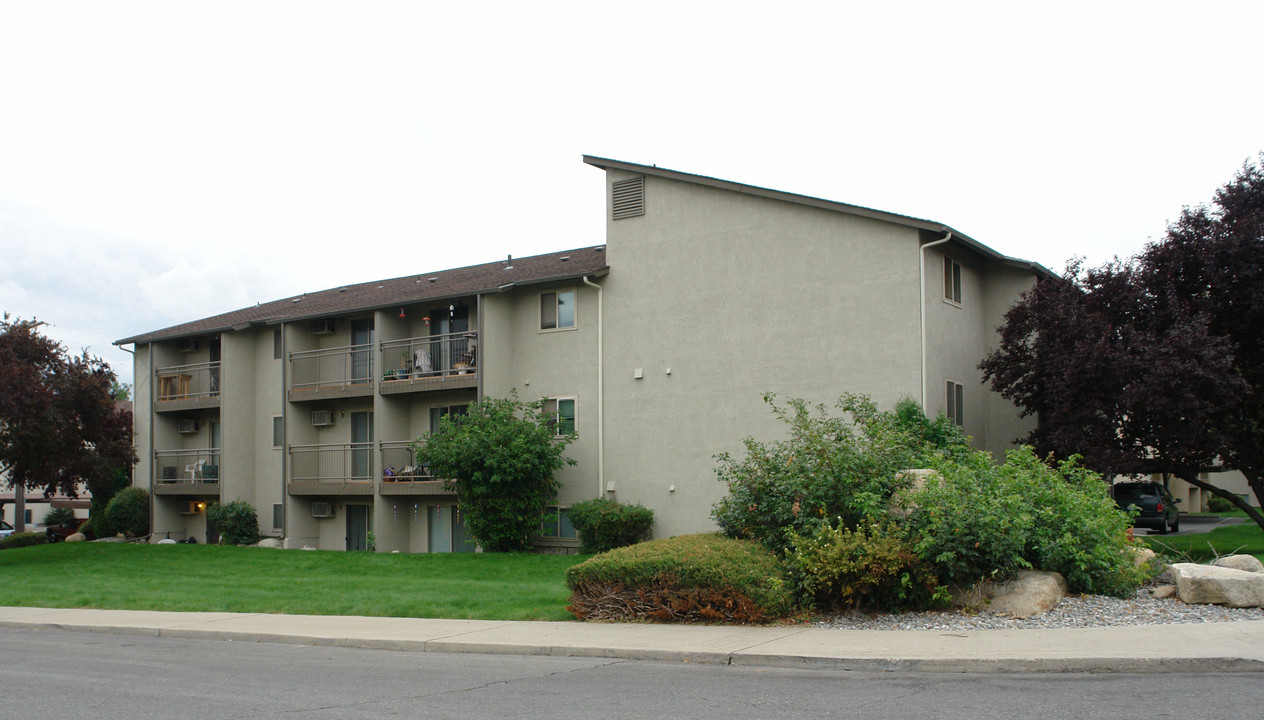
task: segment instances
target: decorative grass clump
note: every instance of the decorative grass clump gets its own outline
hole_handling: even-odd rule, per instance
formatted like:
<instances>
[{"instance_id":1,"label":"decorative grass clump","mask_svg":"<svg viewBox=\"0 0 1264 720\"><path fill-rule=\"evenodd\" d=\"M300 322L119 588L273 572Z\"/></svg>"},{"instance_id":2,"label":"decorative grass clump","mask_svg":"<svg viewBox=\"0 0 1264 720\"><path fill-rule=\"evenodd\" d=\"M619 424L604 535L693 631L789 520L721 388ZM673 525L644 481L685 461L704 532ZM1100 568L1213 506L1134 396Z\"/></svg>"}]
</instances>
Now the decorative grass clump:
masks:
<instances>
[{"instance_id":1,"label":"decorative grass clump","mask_svg":"<svg viewBox=\"0 0 1264 720\"><path fill-rule=\"evenodd\" d=\"M776 557L759 543L726 538L717 534L699 534L652 541L621 548L591 558L566 570L566 584L573 592L568 610L581 620L620 620L624 621L764 623L786 616L795 606Z\"/></svg>"}]
</instances>

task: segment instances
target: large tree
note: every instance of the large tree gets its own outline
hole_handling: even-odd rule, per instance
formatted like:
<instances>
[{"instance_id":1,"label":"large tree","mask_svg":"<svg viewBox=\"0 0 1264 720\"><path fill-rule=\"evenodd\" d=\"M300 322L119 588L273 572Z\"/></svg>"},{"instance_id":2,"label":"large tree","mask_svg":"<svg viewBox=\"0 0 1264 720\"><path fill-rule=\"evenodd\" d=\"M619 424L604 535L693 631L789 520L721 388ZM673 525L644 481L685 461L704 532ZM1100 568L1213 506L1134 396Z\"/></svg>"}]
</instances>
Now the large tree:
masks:
<instances>
[{"instance_id":1,"label":"large tree","mask_svg":"<svg viewBox=\"0 0 1264 720\"><path fill-rule=\"evenodd\" d=\"M82 485L94 494L94 501L114 493L118 476L127 473L136 460L132 442L131 412L118 407L110 389L117 378L107 364L85 352L77 356L69 355L63 346L39 333L40 322L10 319L7 313L0 322L0 460L20 502L25 490L40 490L47 496L60 492L75 498ZM19 529L25 525L21 506L16 518Z\"/></svg>"},{"instance_id":2,"label":"large tree","mask_svg":"<svg viewBox=\"0 0 1264 720\"><path fill-rule=\"evenodd\" d=\"M980 365L992 388L1038 418L1037 427L1024 441L1058 457L1081 454L1087 466L1107 474L1168 473L1230 501L1264 528L1264 514L1202 473L1233 469L1242 472L1256 497L1264 500L1264 284L1264 153L1257 164L1246 163L1233 181L1216 191L1212 205L1185 209L1161 240L1150 244L1137 256L1089 270L1074 261L1061 277L1039 281L1006 315L999 348Z\"/></svg>"}]
</instances>

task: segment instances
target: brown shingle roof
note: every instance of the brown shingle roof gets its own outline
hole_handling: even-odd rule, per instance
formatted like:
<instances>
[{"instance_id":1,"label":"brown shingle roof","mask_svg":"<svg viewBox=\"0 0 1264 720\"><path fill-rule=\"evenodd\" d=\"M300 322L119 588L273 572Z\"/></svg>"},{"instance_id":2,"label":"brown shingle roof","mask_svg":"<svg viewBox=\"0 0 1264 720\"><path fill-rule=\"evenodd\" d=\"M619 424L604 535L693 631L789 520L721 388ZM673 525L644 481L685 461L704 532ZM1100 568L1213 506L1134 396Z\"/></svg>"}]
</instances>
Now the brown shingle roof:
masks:
<instances>
[{"instance_id":1,"label":"brown shingle roof","mask_svg":"<svg viewBox=\"0 0 1264 720\"><path fill-rule=\"evenodd\" d=\"M440 299L492 292L508 284L527 285L604 274L608 271L605 261L604 245L515 259L509 269L507 260L340 287L269 302L118 340L115 345L139 343L219 332L256 325L314 318Z\"/></svg>"}]
</instances>

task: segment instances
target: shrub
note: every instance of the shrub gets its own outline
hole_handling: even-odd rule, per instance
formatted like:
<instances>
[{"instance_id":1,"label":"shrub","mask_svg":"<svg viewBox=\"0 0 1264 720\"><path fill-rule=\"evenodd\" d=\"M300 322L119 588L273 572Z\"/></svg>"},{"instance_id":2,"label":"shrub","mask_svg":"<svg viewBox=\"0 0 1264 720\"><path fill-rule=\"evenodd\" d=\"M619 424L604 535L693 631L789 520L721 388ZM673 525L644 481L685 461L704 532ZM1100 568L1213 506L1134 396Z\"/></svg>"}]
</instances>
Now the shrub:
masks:
<instances>
[{"instance_id":1,"label":"shrub","mask_svg":"<svg viewBox=\"0 0 1264 720\"><path fill-rule=\"evenodd\" d=\"M947 604L948 594L928 565L914 551L912 544L883 525L870 525L848 530L841 522L836 525L822 524L813 537L792 536L794 548L787 556L790 577L803 598L814 603L818 608L849 607L876 609L919 609Z\"/></svg>"},{"instance_id":2,"label":"shrub","mask_svg":"<svg viewBox=\"0 0 1264 720\"><path fill-rule=\"evenodd\" d=\"M56 525L75 519L74 511L71 508L52 508L44 517L43 524L47 526Z\"/></svg>"},{"instance_id":3,"label":"shrub","mask_svg":"<svg viewBox=\"0 0 1264 720\"><path fill-rule=\"evenodd\" d=\"M1207 507L1210 512L1221 513L1229 512L1234 510L1234 505L1228 500L1222 497L1215 495L1211 495L1207 501Z\"/></svg>"},{"instance_id":4,"label":"shrub","mask_svg":"<svg viewBox=\"0 0 1264 720\"><path fill-rule=\"evenodd\" d=\"M78 531L84 535L86 540L94 540L99 537L96 531L96 526L101 523L103 523L103 519L91 517L80 526Z\"/></svg>"},{"instance_id":5,"label":"shrub","mask_svg":"<svg viewBox=\"0 0 1264 720\"><path fill-rule=\"evenodd\" d=\"M895 414L879 412L868 397L846 394L834 405L844 416L831 416L823 404L812 409L802 400L790 399L783 407L771 393L763 396L777 418L789 426L789 438L767 443L745 438L745 457L738 461L726 453L719 456L718 478L727 485L728 495L713 507L712 516L727 536L757 540L778 553L790 546L790 535L811 536L829 518L840 518L845 526L852 527L884 516L892 493L900 487L899 471L920 466L919 457L925 452L919 431L900 422Z\"/></svg>"},{"instance_id":6,"label":"shrub","mask_svg":"<svg viewBox=\"0 0 1264 720\"><path fill-rule=\"evenodd\" d=\"M722 621L735 622L765 622L784 616L794 608L793 598L776 557L756 542L729 539L715 534L701 534L648 541L595 556L566 570L566 584L573 592L568 610L582 620Z\"/></svg>"},{"instance_id":7,"label":"shrub","mask_svg":"<svg viewBox=\"0 0 1264 720\"><path fill-rule=\"evenodd\" d=\"M118 492L110 501L106 507L104 517L110 530L116 534L121 532L128 537L138 537L149 533L150 517L149 494L142 488L132 486ZM100 526L94 526L100 536Z\"/></svg>"},{"instance_id":8,"label":"shrub","mask_svg":"<svg viewBox=\"0 0 1264 720\"><path fill-rule=\"evenodd\" d=\"M252 545L259 542L258 522L255 508L248 503L241 501L236 501L224 504L214 503L207 507L207 520L216 526L220 534L220 545Z\"/></svg>"},{"instance_id":9,"label":"shrub","mask_svg":"<svg viewBox=\"0 0 1264 720\"><path fill-rule=\"evenodd\" d=\"M567 512L581 542L580 552L586 554L602 553L616 548L634 544L649 538L654 520L652 511L638 504L624 505L602 498L573 504Z\"/></svg>"},{"instance_id":10,"label":"shrub","mask_svg":"<svg viewBox=\"0 0 1264 720\"><path fill-rule=\"evenodd\" d=\"M467 529L484 550L495 552L527 549L531 536L538 532L547 506L555 498L558 487L554 472L574 460L563 457L563 451L574 436L557 434L556 418L542 411L542 402L524 403L512 396L506 399L488 398L470 405L467 414L443 416L438 427L416 450L417 461L435 476L447 478L451 488L455 489Z\"/></svg>"},{"instance_id":11,"label":"shrub","mask_svg":"<svg viewBox=\"0 0 1264 720\"><path fill-rule=\"evenodd\" d=\"M12 533L4 538L0 538L0 550L44 544L48 541L44 532L25 532L23 533Z\"/></svg>"}]
</instances>

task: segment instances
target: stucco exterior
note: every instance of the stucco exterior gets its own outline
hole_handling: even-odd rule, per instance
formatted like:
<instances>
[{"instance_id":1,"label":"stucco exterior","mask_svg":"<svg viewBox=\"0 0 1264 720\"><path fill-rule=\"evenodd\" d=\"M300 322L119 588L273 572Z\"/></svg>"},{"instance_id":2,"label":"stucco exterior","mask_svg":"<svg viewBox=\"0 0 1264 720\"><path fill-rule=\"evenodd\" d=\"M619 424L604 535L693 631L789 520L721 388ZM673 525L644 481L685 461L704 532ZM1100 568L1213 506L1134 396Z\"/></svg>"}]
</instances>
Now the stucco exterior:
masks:
<instances>
[{"instance_id":1,"label":"stucco exterior","mask_svg":"<svg viewBox=\"0 0 1264 720\"><path fill-rule=\"evenodd\" d=\"M765 391L830 404L845 392L865 393L886 408L905 396L921 401L932 415L946 409L945 381L963 385L962 421L979 446L998 453L1029 428L1012 405L982 387L977 364L992 346L1003 314L1042 269L1001 255L946 226L914 218L600 158L585 159L606 172L608 221L603 245L326 291L129 338L136 348L137 483L154 489L154 530L161 536L215 540L198 503L243 500L257 507L262 533L283 536L287 546L356 550L371 532L379 551L432 552L469 550L452 494L416 474L403 443L425 438L435 418L482 397L559 398L575 411L576 439L566 452L577 464L560 471L559 507L597 496L644 504L655 512L657 537L711 529L710 509L724 491L714 474L716 453L740 451L743 436L776 437L783 431L761 399ZM960 298L944 299L944 257L960 266ZM620 181L634 181L636 212L626 213L612 198ZM552 302L569 314L550 328Z\"/></svg>"}]
</instances>

